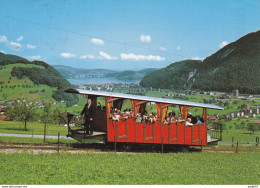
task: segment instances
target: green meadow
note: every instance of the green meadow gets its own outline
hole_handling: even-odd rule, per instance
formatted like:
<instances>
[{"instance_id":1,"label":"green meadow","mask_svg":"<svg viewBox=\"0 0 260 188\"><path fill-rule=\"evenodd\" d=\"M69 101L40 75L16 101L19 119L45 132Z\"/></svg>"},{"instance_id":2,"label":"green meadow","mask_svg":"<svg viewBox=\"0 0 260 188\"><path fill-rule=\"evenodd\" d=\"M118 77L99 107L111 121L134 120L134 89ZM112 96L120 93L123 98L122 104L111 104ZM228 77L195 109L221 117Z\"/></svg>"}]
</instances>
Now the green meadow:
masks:
<instances>
[{"instance_id":1,"label":"green meadow","mask_svg":"<svg viewBox=\"0 0 260 188\"><path fill-rule=\"evenodd\" d=\"M146 153L133 154L127 153L58 153L49 154L47 153L33 154L25 152L22 153L0 153L1 163L0 184L5 185L15 184L22 185L80 185L172 185L251 185L258 185L260 182L260 153L214 153L210 152L194 153L170 153L166 154Z\"/></svg>"}]
</instances>

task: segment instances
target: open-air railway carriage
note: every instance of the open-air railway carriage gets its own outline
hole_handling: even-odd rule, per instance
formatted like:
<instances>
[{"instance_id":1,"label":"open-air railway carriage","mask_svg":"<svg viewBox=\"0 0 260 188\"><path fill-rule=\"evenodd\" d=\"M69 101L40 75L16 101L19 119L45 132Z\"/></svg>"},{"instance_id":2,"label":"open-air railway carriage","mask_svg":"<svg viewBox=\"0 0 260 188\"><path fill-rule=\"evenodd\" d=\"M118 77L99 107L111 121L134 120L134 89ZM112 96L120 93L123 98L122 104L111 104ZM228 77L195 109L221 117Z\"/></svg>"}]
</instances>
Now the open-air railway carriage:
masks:
<instances>
[{"instance_id":1,"label":"open-air railway carriage","mask_svg":"<svg viewBox=\"0 0 260 188\"><path fill-rule=\"evenodd\" d=\"M207 109L212 109L223 110L222 107L212 104L206 104L194 102L153 97L129 94L108 92L77 89L66 89L65 92L86 95L91 99L95 109L94 134L91 136L86 135L83 129L78 129L72 128L68 123L68 136L69 136L78 140L90 140L94 138L100 139L106 142L137 143L164 144L179 145L194 146L199 145L204 146L209 144L218 142L221 138L221 131L213 133L207 130ZM141 113L145 110L146 104L151 102L156 106L158 119L152 123L144 121L140 122L137 121L137 113ZM132 117L122 118L116 121L111 118L111 109L116 108L120 110L125 100L130 100L133 111ZM202 119L203 123L187 126L186 124L188 112L192 108L202 108ZM179 106L180 111L181 121L178 121L167 123L164 120L167 115L168 107L173 106ZM97 97L101 97L105 98L105 108L97 108ZM68 117L69 120L73 117Z\"/></svg>"}]
</instances>

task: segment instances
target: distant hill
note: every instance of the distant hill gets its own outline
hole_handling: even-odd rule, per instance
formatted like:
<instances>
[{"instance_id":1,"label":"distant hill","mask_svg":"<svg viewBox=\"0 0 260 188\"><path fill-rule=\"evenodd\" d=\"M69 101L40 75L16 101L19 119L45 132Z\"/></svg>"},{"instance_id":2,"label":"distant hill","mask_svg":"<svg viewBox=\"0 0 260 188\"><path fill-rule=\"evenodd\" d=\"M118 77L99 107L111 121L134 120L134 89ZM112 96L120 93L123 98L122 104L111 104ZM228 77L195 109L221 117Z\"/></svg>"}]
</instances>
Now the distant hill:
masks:
<instances>
[{"instance_id":1,"label":"distant hill","mask_svg":"<svg viewBox=\"0 0 260 188\"><path fill-rule=\"evenodd\" d=\"M0 53L0 80L1 92L3 94L0 98L5 99L13 99L25 97L31 99L41 99L41 95L43 100L52 98L58 101L64 100L67 104L69 106L76 103L79 97L69 94L68 94L63 91L65 88L72 87L70 83L55 69L46 63L42 61L30 61L24 58L17 56L6 54ZM38 91L45 92L40 94L39 95Z\"/></svg>"},{"instance_id":2,"label":"distant hill","mask_svg":"<svg viewBox=\"0 0 260 188\"><path fill-rule=\"evenodd\" d=\"M78 68L74 68L69 66L59 65L53 65L53 67L59 71L65 78L71 78L88 77L104 77L108 74L111 74L116 73L118 72L110 70L104 69L92 69Z\"/></svg>"},{"instance_id":3,"label":"distant hill","mask_svg":"<svg viewBox=\"0 0 260 188\"><path fill-rule=\"evenodd\" d=\"M157 70L159 70L155 68L151 68L145 69L138 71L131 71L129 70L120 72L106 69L93 69L75 68L71 67L62 65L53 65L53 67L57 69L65 78L79 78L98 77L111 77L115 78L119 80L140 80L146 75Z\"/></svg>"},{"instance_id":4,"label":"distant hill","mask_svg":"<svg viewBox=\"0 0 260 188\"><path fill-rule=\"evenodd\" d=\"M203 61L186 60L184 61L174 63L164 68L147 75L141 80L140 85L147 87L163 88L184 89L212 90L230 92L235 89L237 89L242 93L260 94L260 88L260 31L250 33L234 42L227 45L215 53L208 57Z\"/></svg>"},{"instance_id":5,"label":"distant hill","mask_svg":"<svg viewBox=\"0 0 260 188\"><path fill-rule=\"evenodd\" d=\"M149 68L147 69L143 69L138 71L134 71L128 70L116 73L108 74L105 76L109 77L113 77L119 80L141 80L144 76L153 72L159 69L153 68Z\"/></svg>"}]
</instances>

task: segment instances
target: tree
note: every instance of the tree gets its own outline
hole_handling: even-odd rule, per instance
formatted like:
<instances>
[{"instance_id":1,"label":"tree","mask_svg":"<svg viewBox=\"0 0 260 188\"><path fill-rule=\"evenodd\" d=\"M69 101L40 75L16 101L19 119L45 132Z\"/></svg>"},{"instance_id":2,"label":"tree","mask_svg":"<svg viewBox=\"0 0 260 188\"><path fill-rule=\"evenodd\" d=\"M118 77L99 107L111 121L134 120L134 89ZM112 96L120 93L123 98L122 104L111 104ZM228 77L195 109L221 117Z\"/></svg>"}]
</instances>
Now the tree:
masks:
<instances>
[{"instance_id":1,"label":"tree","mask_svg":"<svg viewBox=\"0 0 260 188\"><path fill-rule=\"evenodd\" d=\"M213 128L216 130L221 130L221 127L223 131L225 128L225 123L221 120L218 121L214 121L212 124Z\"/></svg>"},{"instance_id":2,"label":"tree","mask_svg":"<svg viewBox=\"0 0 260 188\"><path fill-rule=\"evenodd\" d=\"M41 116L41 120L44 125L45 123L45 127L47 124L47 131L48 129L48 124L52 122L53 118L52 118L51 103L52 102L47 102L49 101L45 102L44 106L44 110Z\"/></svg>"},{"instance_id":3,"label":"tree","mask_svg":"<svg viewBox=\"0 0 260 188\"><path fill-rule=\"evenodd\" d=\"M24 129L27 130L27 122L30 121L34 120L36 112L35 111L35 106L34 108L33 104L26 104L28 103L24 100L20 101L15 101L13 105L9 105L7 108L7 116L16 119L14 120L23 121L25 126Z\"/></svg>"},{"instance_id":4,"label":"tree","mask_svg":"<svg viewBox=\"0 0 260 188\"><path fill-rule=\"evenodd\" d=\"M251 132L253 132L254 135L254 132L258 130L258 126L256 124L252 123L248 123L247 126L247 130Z\"/></svg>"}]
</instances>

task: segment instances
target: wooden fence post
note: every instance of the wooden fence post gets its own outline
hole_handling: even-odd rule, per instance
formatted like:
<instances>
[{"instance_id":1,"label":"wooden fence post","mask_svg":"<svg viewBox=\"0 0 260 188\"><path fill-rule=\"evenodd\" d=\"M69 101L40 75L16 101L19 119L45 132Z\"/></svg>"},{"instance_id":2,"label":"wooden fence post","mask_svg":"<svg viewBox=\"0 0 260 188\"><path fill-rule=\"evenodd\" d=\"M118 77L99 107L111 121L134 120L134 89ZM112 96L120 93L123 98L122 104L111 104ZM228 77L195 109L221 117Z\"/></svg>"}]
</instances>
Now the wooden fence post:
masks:
<instances>
[{"instance_id":1,"label":"wooden fence post","mask_svg":"<svg viewBox=\"0 0 260 188\"><path fill-rule=\"evenodd\" d=\"M58 133L58 152L59 154L60 146L60 133Z\"/></svg>"},{"instance_id":2,"label":"wooden fence post","mask_svg":"<svg viewBox=\"0 0 260 188\"><path fill-rule=\"evenodd\" d=\"M116 153L116 137L114 135L114 147Z\"/></svg>"},{"instance_id":3,"label":"wooden fence post","mask_svg":"<svg viewBox=\"0 0 260 188\"><path fill-rule=\"evenodd\" d=\"M232 137L232 147L234 147L234 137Z\"/></svg>"},{"instance_id":4,"label":"wooden fence post","mask_svg":"<svg viewBox=\"0 0 260 188\"><path fill-rule=\"evenodd\" d=\"M44 144L46 141L46 123L44 126Z\"/></svg>"},{"instance_id":5,"label":"wooden fence post","mask_svg":"<svg viewBox=\"0 0 260 188\"><path fill-rule=\"evenodd\" d=\"M235 153L238 153L238 140L236 144L236 149Z\"/></svg>"},{"instance_id":6,"label":"wooden fence post","mask_svg":"<svg viewBox=\"0 0 260 188\"><path fill-rule=\"evenodd\" d=\"M163 154L163 144L164 138L162 137L161 141L162 139L162 149L161 153Z\"/></svg>"}]
</instances>

